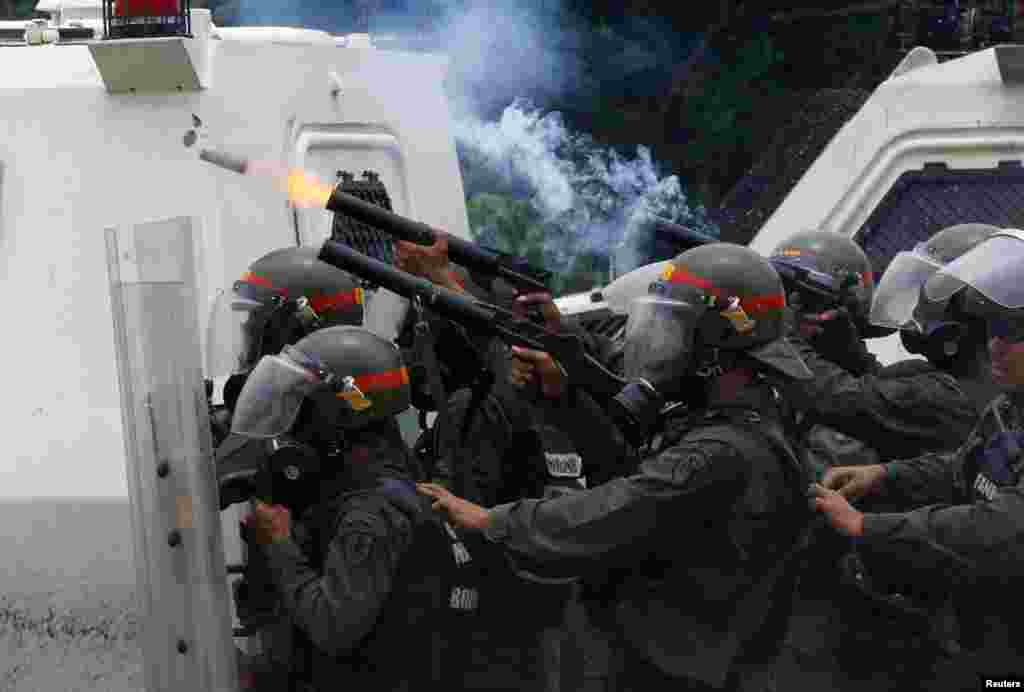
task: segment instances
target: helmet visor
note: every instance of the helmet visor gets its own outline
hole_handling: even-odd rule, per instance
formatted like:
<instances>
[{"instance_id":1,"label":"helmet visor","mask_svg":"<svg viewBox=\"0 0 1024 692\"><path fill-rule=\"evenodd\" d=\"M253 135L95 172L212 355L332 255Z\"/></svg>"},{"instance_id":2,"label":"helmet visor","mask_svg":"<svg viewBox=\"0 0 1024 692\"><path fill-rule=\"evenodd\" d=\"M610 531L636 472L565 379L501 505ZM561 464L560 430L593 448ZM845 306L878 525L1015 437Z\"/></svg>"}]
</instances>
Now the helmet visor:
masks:
<instances>
[{"instance_id":1,"label":"helmet visor","mask_svg":"<svg viewBox=\"0 0 1024 692\"><path fill-rule=\"evenodd\" d=\"M770 262L784 281L801 288L831 293L836 293L841 286L833 276L817 269L813 258L806 256L795 256L791 257L780 255L770 257Z\"/></svg>"},{"instance_id":2,"label":"helmet visor","mask_svg":"<svg viewBox=\"0 0 1024 692\"><path fill-rule=\"evenodd\" d=\"M941 264L915 252L901 252L897 254L881 278L872 303L869 320L872 325L901 329L906 328L919 331L921 326L914 319L914 312L918 304L922 287L929 278L942 268Z\"/></svg>"},{"instance_id":3,"label":"helmet visor","mask_svg":"<svg viewBox=\"0 0 1024 692\"><path fill-rule=\"evenodd\" d=\"M989 300L1004 308L1013 309L1024 307L1024 247L1024 231L1004 231L985 240L940 270L925 283L925 296L929 301L944 301L965 286L972 287Z\"/></svg>"},{"instance_id":4,"label":"helmet visor","mask_svg":"<svg viewBox=\"0 0 1024 692\"><path fill-rule=\"evenodd\" d=\"M208 326L207 359L208 375L212 377L224 376L249 370L255 365L260 350L259 337L263 330L256 325L265 321L267 304L241 295L233 290L221 292L215 301Z\"/></svg>"},{"instance_id":5,"label":"helmet visor","mask_svg":"<svg viewBox=\"0 0 1024 692\"><path fill-rule=\"evenodd\" d=\"M628 379L644 379L664 395L670 393L673 385L686 375L692 360L696 324L707 308L700 304L654 296L648 296L632 300L626 326L623 351L624 361L624 373Z\"/></svg>"},{"instance_id":6,"label":"helmet visor","mask_svg":"<svg viewBox=\"0 0 1024 692\"><path fill-rule=\"evenodd\" d=\"M300 365L287 355L264 356L248 378L237 401L233 418L231 432L245 437L256 438L271 438L287 432L295 422L303 400L328 384L321 372Z\"/></svg>"}]
</instances>

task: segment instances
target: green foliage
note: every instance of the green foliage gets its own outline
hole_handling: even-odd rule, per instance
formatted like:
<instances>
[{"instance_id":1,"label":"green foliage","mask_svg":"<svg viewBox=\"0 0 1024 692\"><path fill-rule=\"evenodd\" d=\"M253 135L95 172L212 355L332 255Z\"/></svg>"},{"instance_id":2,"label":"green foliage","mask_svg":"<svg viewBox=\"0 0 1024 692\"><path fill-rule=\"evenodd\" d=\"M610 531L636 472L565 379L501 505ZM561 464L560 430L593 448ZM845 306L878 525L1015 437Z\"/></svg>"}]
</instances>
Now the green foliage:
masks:
<instances>
[{"instance_id":1,"label":"green foliage","mask_svg":"<svg viewBox=\"0 0 1024 692\"><path fill-rule=\"evenodd\" d=\"M571 242L564 229L556 224L545 224L530 202L505 195L481 191L466 202L470 228L474 241L484 246L525 258L534 266L543 267L550 265L549 259L562 247ZM607 281L608 259L593 253L582 253L574 259L568 271L557 273L551 279L551 289L556 296L570 292L588 290Z\"/></svg>"},{"instance_id":2,"label":"green foliage","mask_svg":"<svg viewBox=\"0 0 1024 692\"><path fill-rule=\"evenodd\" d=\"M527 201L517 200L511 197L492 193L479 193L466 202L471 230L475 241L506 253L524 257L529 261L539 266L543 265L544 230L536 212Z\"/></svg>"},{"instance_id":3,"label":"green foliage","mask_svg":"<svg viewBox=\"0 0 1024 692\"><path fill-rule=\"evenodd\" d=\"M34 8L39 0L14 0L9 3L0 2L0 12L6 6L13 7L13 18L18 19L29 19L37 16Z\"/></svg>"}]
</instances>

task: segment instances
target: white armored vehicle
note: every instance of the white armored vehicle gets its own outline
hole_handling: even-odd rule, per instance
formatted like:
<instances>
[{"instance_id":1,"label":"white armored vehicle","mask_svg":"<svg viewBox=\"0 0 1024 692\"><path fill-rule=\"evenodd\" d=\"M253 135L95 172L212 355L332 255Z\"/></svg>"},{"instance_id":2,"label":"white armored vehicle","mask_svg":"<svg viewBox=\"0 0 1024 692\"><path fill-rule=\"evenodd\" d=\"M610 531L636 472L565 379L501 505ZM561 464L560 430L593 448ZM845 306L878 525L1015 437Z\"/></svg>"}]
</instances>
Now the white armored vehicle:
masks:
<instances>
[{"instance_id":1,"label":"white armored vehicle","mask_svg":"<svg viewBox=\"0 0 1024 692\"><path fill-rule=\"evenodd\" d=\"M43 1L55 22L4 22L0 31L0 227L0 280L8 299L6 462L0 480L9 494L88 495L80 487L60 487L62 474L87 464L115 490L126 467L134 530L147 690L234 691L238 684L232 645L231 600L225 565L242 559L235 515L222 535L213 481L202 377L224 375L202 365L210 309L219 291L239 277L252 260L276 248L320 242L332 235L332 215L321 209L293 208L271 178L241 176L201 162L182 137L193 128L214 147L309 172L333 184L343 171L381 183L395 211L469 239L466 209L443 83L447 63L442 56L378 50L367 35L334 36L321 31L270 27L225 29L214 26L208 10L191 10L185 0ZM406 307L404 300L381 289L367 299L367 327L392 338Z\"/></svg>"}]
</instances>

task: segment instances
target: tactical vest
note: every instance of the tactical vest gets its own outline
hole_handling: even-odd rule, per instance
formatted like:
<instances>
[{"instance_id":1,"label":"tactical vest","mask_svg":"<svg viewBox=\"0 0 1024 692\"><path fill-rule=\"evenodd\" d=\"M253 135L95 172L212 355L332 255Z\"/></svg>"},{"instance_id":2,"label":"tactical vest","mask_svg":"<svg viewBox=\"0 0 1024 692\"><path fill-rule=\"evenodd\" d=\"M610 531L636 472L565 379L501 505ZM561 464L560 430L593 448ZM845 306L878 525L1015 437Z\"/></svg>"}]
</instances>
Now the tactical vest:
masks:
<instances>
[{"instance_id":1,"label":"tactical vest","mask_svg":"<svg viewBox=\"0 0 1024 692\"><path fill-rule=\"evenodd\" d=\"M716 687L722 686L740 653L748 654L753 641L780 639L791 604L796 560L809 535L810 516L804 496L810 473L791 449L778 423L764 419L754 410L726 409L690 418L681 443L719 442L734 448L749 465L749 479L744 494L732 504L706 517L700 536L682 537L691 550L659 575L636 575L618 586L615 616L624 636L641 654L669 676L698 680ZM775 631L769 636L764 629L771 624Z\"/></svg>"},{"instance_id":2,"label":"tactical vest","mask_svg":"<svg viewBox=\"0 0 1024 692\"><path fill-rule=\"evenodd\" d=\"M999 489L1018 485L1024 469L1024 431L1020 414L1006 395L1002 395L991 402L982 415L982 419L969 438L965 459L965 478L971 490L971 501L991 502Z\"/></svg>"},{"instance_id":3,"label":"tactical vest","mask_svg":"<svg viewBox=\"0 0 1024 692\"><path fill-rule=\"evenodd\" d=\"M544 410L539 406L535 411L534 422L531 427L540 444L540 451L545 463L540 479L544 497L553 496L576 490L586 489L587 485L584 462L571 439L564 431L546 421Z\"/></svg>"},{"instance_id":4,"label":"tactical vest","mask_svg":"<svg viewBox=\"0 0 1024 692\"><path fill-rule=\"evenodd\" d=\"M332 657L318 650L302 632L296 632L296 662L292 675L314 690L353 689L381 689L403 691L438 689L447 676L457 675L459 652L465 649L468 634L478 627L481 585L487 571L453 530L430 510L429 501L425 500L422 519L415 528L411 546L400 560L391 591L372 630L346 655ZM320 556L324 555L331 539L334 522L326 520L314 530L320 545ZM388 500L382 495L370 495L363 506L363 510L373 512ZM313 563L313 569L322 570L322 558Z\"/></svg>"}]
</instances>

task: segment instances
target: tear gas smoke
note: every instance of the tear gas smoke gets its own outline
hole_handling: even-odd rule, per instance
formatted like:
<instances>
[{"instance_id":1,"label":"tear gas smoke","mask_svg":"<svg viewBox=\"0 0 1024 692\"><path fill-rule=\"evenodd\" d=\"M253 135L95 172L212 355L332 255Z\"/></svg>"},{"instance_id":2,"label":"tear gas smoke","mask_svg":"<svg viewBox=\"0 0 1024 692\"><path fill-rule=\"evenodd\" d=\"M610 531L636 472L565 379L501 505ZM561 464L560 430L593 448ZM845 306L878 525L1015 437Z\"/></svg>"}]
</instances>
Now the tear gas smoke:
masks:
<instances>
[{"instance_id":1,"label":"tear gas smoke","mask_svg":"<svg viewBox=\"0 0 1024 692\"><path fill-rule=\"evenodd\" d=\"M677 176L659 176L648 147L638 146L635 158L624 157L613 149L597 146L590 136L569 131L559 113L543 114L528 102L518 101L507 107L497 122L462 119L455 121L455 136L470 168L482 166L498 177L508 190L529 190L528 197L545 229L545 256L554 271L566 271L577 256L585 253L610 258L614 252L618 272L634 268L640 259L631 241L659 217L716 238L718 231L708 220L704 208L691 208ZM490 228L474 229L486 242ZM467 188L472 195L472 181L467 181Z\"/></svg>"},{"instance_id":2,"label":"tear gas smoke","mask_svg":"<svg viewBox=\"0 0 1024 692\"><path fill-rule=\"evenodd\" d=\"M355 0L327 9L303 0L241 0L236 14L239 24L298 25L341 33L354 30L357 15L370 8L369 30L373 36L392 35L382 48L435 50L447 54L451 60L446 83L468 198L482 191L496 192L530 204L543 239L545 264L553 271L565 273L582 254L608 258L622 246L615 259L616 269L625 272L639 260L629 254L629 239L641 231L650 213L717 238L718 232L701 208L691 208L677 176L660 176L649 148L639 145L631 158L596 143L590 136L572 131L558 112L547 113L535 104L606 103L601 91L655 95L669 83L673 67L691 50L697 36L679 34L655 18L633 17L597 31L584 19L571 11L566 0L433 0L426 2ZM496 236L498 223L478 220L474 232L482 243L501 246Z\"/></svg>"}]
</instances>

